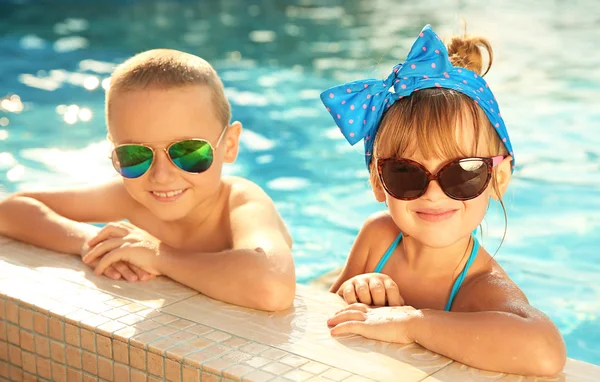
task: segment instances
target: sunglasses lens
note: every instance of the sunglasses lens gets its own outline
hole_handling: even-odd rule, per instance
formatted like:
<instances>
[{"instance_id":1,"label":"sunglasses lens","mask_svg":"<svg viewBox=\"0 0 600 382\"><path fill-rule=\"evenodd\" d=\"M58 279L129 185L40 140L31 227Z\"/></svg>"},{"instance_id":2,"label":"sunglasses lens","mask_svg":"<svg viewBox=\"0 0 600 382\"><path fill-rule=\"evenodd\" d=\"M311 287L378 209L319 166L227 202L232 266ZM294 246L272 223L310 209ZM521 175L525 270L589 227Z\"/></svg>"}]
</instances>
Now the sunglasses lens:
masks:
<instances>
[{"instance_id":1,"label":"sunglasses lens","mask_svg":"<svg viewBox=\"0 0 600 382\"><path fill-rule=\"evenodd\" d=\"M153 151L147 147L139 145L125 145L115 148L112 155L112 160L114 168L125 178L137 178L143 175L150 168L153 158Z\"/></svg>"},{"instance_id":2,"label":"sunglasses lens","mask_svg":"<svg viewBox=\"0 0 600 382\"><path fill-rule=\"evenodd\" d=\"M488 170L488 166L486 162L480 159L474 158L468 158L460 161L444 169L439 179L440 185L448 195L456 199L462 200L466 200L474 198L481 194L487 185L490 179Z\"/></svg>"},{"instance_id":3,"label":"sunglasses lens","mask_svg":"<svg viewBox=\"0 0 600 382\"><path fill-rule=\"evenodd\" d=\"M213 152L212 148L208 142L201 140L184 140L171 145L168 152L173 163L186 172L195 173L201 173L209 169L213 160Z\"/></svg>"},{"instance_id":4,"label":"sunglasses lens","mask_svg":"<svg viewBox=\"0 0 600 382\"><path fill-rule=\"evenodd\" d=\"M426 174L422 169L415 165L407 162L399 161L386 161L383 165L381 175L384 186L390 195L398 199L408 200L415 199L423 194L428 184L428 178Z\"/></svg>"}]
</instances>

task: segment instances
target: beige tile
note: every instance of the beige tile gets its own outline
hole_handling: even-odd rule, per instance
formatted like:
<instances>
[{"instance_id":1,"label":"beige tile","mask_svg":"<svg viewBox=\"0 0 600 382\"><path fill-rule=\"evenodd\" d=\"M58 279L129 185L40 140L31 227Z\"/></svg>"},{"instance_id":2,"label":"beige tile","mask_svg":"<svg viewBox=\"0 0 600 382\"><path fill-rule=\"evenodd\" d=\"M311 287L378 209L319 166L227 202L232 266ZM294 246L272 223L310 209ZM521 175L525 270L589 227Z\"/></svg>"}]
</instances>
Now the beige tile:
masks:
<instances>
[{"instance_id":1,"label":"beige tile","mask_svg":"<svg viewBox=\"0 0 600 382\"><path fill-rule=\"evenodd\" d=\"M8 362L0 361L0 377L7 380L9 377L9 366Z\"/></svg>"},{"instance_id":2,"label":"beige tile","mask_svg":"<svg viewBox=\"0 0 600 382\"><path fill-rule=\"evenodd\" d=\"M168 314L160 314L160 315L153 317L152 320L153 321L161 325L166 325L172 322L179 320L179 318L175 316Z\"/></svg>"},{"instance_id":3,"label":"beige tile","mask_svg":"<svg viewBox=\"0 0 600 382\"><path fill-rule=\"evenodd\" d=\"M60 343L53 340L50 341L50 345L51 359L55 362L56 362L64 364L66 363L66 351L64 343Z\"/></svg>"},{"instance_id":4,"label":"beige tile","mask_svg":"<svg viewBox=\"0 0 600 382\"><path fill-rule=\"evenodd\" d=\"M66 357L67 365L72 368L79 369L83 368L82 357L82 350L69 345L66 345Z\"/></svg>"},{"instance_id":5,"label":"beige tile","mask_svg":"<svg viewBox=\"0 0 600 382\"><path fill-rule=\"evenodd\" d=\"M34 313L34 331L39 334L46 336L48 336L48 317L38 312Z\"/></svg>"},{"instance_id":6,"label":"beige tile","mask_svg":"<svg viewBox=\"0 0 600 382\"><path fill-rule=\"evenodd\" d=\"M103 316L111 319L112 320L116 320L120 318L124 317L130 314L130 312L120 308L116 308L102 313Z\"/></svg>"},{"instance_id":7,"label":"beige tile","mask_svg":"<svg viewBox=\"0 0 600 382\"><path fill-rule=\"evenodd\" d=\"M8 324L7 329L7 337L8 343L10 343L19 346L20 344L20 334L19 327L15 325L11 324Z\"/></svg>"},{"instance_id":8,"label":"beige tile","mask_svg":"<svg viewBox=\"0 0 600 382\"><path fill-rule=\"evenodd\" d=\"M48 380L52 378L51 373L51 364L49 359L37 356L37 374L42 377Z\"/></svg>"},{"instance_id":9,"label":"beige tile","mask_svg":"<svg viewBox=\"0 0 600 382\"><path fill-rule=\"evenodd\" d=\"M182 381L185 382L196 382L200 381L200 377L201 373L199 369L186 365L182 365Z\"/></svg>"},{"instance_id":10,"label":"beige tile","mask_svg":"<svg viewBox=\"0 0 600 382\"><path fill-rule=\"evenodd\" d=\"M95 316L95 314L86 310L82 309L78 309L64 316L64 318L65 322L74 325L78 326L80 322Z\"/></svg>"},{"instance_id":11,"label":"beige tile","mask_svg":"<svg viewBox=\"0 0 600 382\"><path fill-rule=\"evenodd\" d=\"M224 370L235 365L233 362L222 358L217 358L206 362L202 364L202 370L213 374L220 375L222 372Z\"/></svg>"},{"instance_id":12,"label":"beige tile","mask_svg":"<svg viewBox=\"0 0 600 382\"><path fill-rule=\"evenodd\" d=\"M178 319L174 321L167 324L169 326L178 330L182 330L190 328L196 325L195 324L195 323L191 321L183 319Z\"/></svg>"},{"instance_id":13,"label":"beige tile","mask_svg":"<svg viewBox=\"0 0 600 382\"><path fill-rule=\"evenodd\" d=\"M180 331L173 334L169 335L169 338L173 339L178 342L181 343L187 342L198 338L198 336L194 334L184 331Z\"/></svg>"},{"instance_id":14,"label":"beige tile","mask_svg":"<svg viewBox=\"0 0 600 382\"><path fill-rule=\"evenodd\" d=\"M222 356L222 358L231 361L236 364L245 362L253 358L254 356L237 350L233 350Z\"/></svg>"},{"instance_id":15,"label":"beige tile","mask_svg":"<svg viewBox=\"0 0 600 382\"><path fill-rule=\"evenodd\" d=\"M203 336L203 337L211 340L215 342L223 342L228 340L232 338L233 337L229 334L224 332L218 331L214 331L212 332L207 334Z\"/></svg>"},{"instance_id":16,"label":"beige tile","mask_svg":"<svg viewBox=\"0 0 600 382\"><path fill-rule=\"evenodd\" d=\"M335 381L341 381L347 378L352 374L348 372L340 369L331 369L320 375L328 379Z\"/></svg>"},{"instance_id":17,"label":"beige tile","mask_svg":"<svg viewBox=\"0 0 600 382\"><path fill-rule=\"evenodd\" d=\"M7 361L9 360L8 353L8 343L4 341L0 341L0 360Z\"/></svg>"},{"instance_id":18,"label":"beige tile","mask_svg":"<svg viewBox=\"0 0 600 382\"><path fill-rule=\"evenodd\" d=\"M203 338L198 338L187 343L187 345L192 347L198 350L204 349L215 344L214 342Z\"/></svg>"},{"instance_id":19,"label":"beige tile","mask_svg":"<svg viewBox=\"0 0 600 382\"><path fill-rule=\"evenodd\" d=\"M206 372L202 372L202 382L219 382L220 380L221 379L213 374L211 374Z\"/></svg>"},{"instance_id":20,"label":"beige tile","mask_svg":"<svg viewBox=\"0 0 600 382\"><path fill-rule=\"evenodd\" d=\"M3 341L7 341L7 324L5 321L1 321L0 319L0 340Z\"/></svg>"},{"instance_id":21,"label":"beige tile","mask_svg":"<svg viewBox=\"0 0 600 382\"><path fill-rule=\"evenodd\" d=\"M165 359L165 377L167 381L176 382L180 382L181 380L181 365L179 362L169 359Z\"/></svg>"},{"instance_id":22,"label":"beige tile","mask_svg":"<svg viewBox=\"0 0 600 382\"><path fill-rule=\"evenodd\" d=\"M121 308L129 313L136 313L144 310L148 308L147 307L141 304L135 303L131 303L126 305L121 307Z\"/></svg>"},{"instance_id":23,"label":"beige tile","mask_svg":"<svg viewBox=\"0 0 600 382\"><path fill-rule=\"evenodd\" d=\"M157 328L161 327L161 325L151 320L146 320L139 322L132 326L137 330L137 333L141 333L146 331L150 331ZM175 330L171 330L168 334L175 332Z\"/></svg>"},{"instance_id":24,"label":"beige tile","mask_svg":"<svg viewBox=\"0 0 600 382\"><path fill-rule=\"evenodd\" d=\"M173 347L166 351L166 357L175 360L179 362L181 362L183 358L187 355L197 351L197 349L193 347L185 345L181 345L183 346L179 346Z\"/></svg>"},{"instance_id":25,"label":"beige tile","mask_svg":"<svg viewBox=\"0 0 600 382\"><path fill-rule=\"evenodd\" d=\"M371 382L374 380L360 376L356 375L352 375L352 376L344 380L344 382Z\"/></svg>"},{"instance_id":26,"label":"beige tile","mask_svg":"<svg viewBox=\"0 0 600 382\"><path fill-rule=\"evenodd\" d=\"M140 348L146 348L150 343L155 341L161 338L162 337L158 335L151 331L149 332L144 332L140 334L136 335L135 335L129 339L130 346L134 346Z\"/></svg>"},{"instance_id":27,"label":"beige tile","mask_svg":"<svg viewBox=\"0 0 600 382\"><path fill-rule=\"evenodd\" d=\"M23 331L25 330L20 330L20 344L21 348L30 352L34 353L35 351L35 346L33 334L31 332Z\"/></svg>"},{"instance_id":28,"label":"beige tile","mask_svg":"<svg viewBox=\"0 0 600 382\"><path fill-rule=\"evenodd\" d=\"M119 363L115 363L114 366L114 382L129 382L130 380L130 368L127 366L123 364Z\"/></svg>"},{"instance_id":29,"label":"beige tile","mask_svg":"<svg viewBox=\"0 0 600 382\"><path fill-rule=\"evenodd\" d=\"M95 331L99 334L109 337L114 337L116 336L114 334L118 331L128 328L128 326L120 322L116 321L111 321L104 323L97 326Z\"/></svg>"},{"instance_id":30,"label":"beige tile","mask_svg":"<svg viewBox=\"0 0 600 382\"><path fill-rule=\"evenodd\" d=\"M274 348L271 348L259 354L263 357L268 358L272 360L278 360L284 357L290 353Z\"/></svg>"},{"instance_id":31,"label":"beige tile","mask_svg":"<svg viewBox=\"0 0 600 382\"><path fill-rule=\"evenodd\" d=\"M262 370L271 373L275 375L282 375L287 373L292 370L293 370L293 367L283 364L279 362L273 362L262 367Z\"/></svg>"},{"instance_id":32,"label":"beige tile","mask_svg":"<svg viewBox=\"0 0 600 382\"><path fill-rule=\"evenodd\" d=\"M100 315L94 315L80 322L80 326L81 328L96 332L97 328L102 325L113 321L107 318Z\"/></svg>"},{"instance_id":33,"label":"beige tile","mask_svg":"<svg viewBox=\"0 0 600 382\"><path fill-rule=\"evenodd\" d=\"M331 368L327 365L320 363L312 361L310 361L310 362L300 367L301 370L317 375L322 373ZM260 354L263 355L265 354Z\"/></svg>"},{"instance_id":34,"label":"beige tile","mask_svg":"<svg viewBox=\"0 0 600 382\"><path fill-rule=\"evenodd\" d=\"M235 365L233 366L228 368L222 371L222 375L227 378L238 381L243 379L243 377L251 372L255 371L255 369L249 366L245 365Z\"/></svg>"},{"instance_id":35,"label":"beige tile","mask_svg":"<svg viewBox=\"0 0 600 382\"><path fill-rule=\"evenodd\" d=\"M166 380L162 379L161 379L157 377L151 376L153 375L148 375L148 382L163 382Z\"/></svg>"},{"instance_id":36,"label":"beige tile","mask_svg":"<svg viewBox=\"0 0 600 382\"><path fill-rule=\"evenodd\" d=\"M112 348L112 339L99 334L97 334L96 337L96 346L97 352L99 355L109 359L113 359Z\"/></svg>"},{"instance_id":37,"label":"beige tile","mask_svg":"<svg viewBox=\"0 0 600 382\"><path fill-rule=\"evenodd\" d=\"M112 334L112 338L119 341L127 343L131 337L135 336L137 332L135 328L130 326L129 326L122 329L116 331Z\"/></svg>"},{"instance_id":38,"label":"beige tile","mask_svg":"<svg viewBox=\"0 0 600 382\"><path fill-rule=\"evenodd\" d=\"M0 292L0 321L6 319L5 300L3 297L4 297Z\"/></svg>"},{"instance_id":39,"label":"beige tile","mask_svg":"<svg viewBox=\"0 0 600 382\"><path fill-rule=\"evenodd\" d=\"M271 362L271 360L260 356L254 356L251 358L243 362L245 364L255 368L258 369Z\"/></svg>"},{"instance_id":40,"label":"beige tile","mask_svg":"<svg viewBox=\"0 0 600 382\"><path fill-rule=\"evenodd\" d=\"M113 381L114 376L113 373L113 361L109 359L104 357L98 356L98 376L102 379L110 381Z\"/></svg>"},{"instance_id":41,"label":"beige tile","mask_svg":"<svg viewBox=\"0 0 600 382\"><path fill-rule=\"evenodd\" d=\"M270 380L274 378L276 376L275 375L263 371L257 370L258 371L254 371L247 374L243 377L242 381L247 382L265 382Z\"/></svg>"},{"instance_id":42,"label":"beige tile","mask_svg":"<svg viewBox=\"0 0 600 382\"><path fill-rule=\"evenodd\" d=\"M215 330L211 328L201 324L198 324L191 327L185 329L185 331L201 336L205 335L214 331Z\"/></svg>"},{"instance_id":43,"label":"beige tile","mask_svg":"<svg viewBox=\"0 0 600 382\"><path fill-rule=\"evenodd\" d=\"M71 324L66 324L64 325L65 333L65 341L66 343L74 346L79 347L81 346L80 335L80 328Z\"/></svg>"},{"instance_id":44,"label":"beige tile","mask_svg":"<svg viewBox=\"0 0 600 382\"><path fill-rule=\"evenodd\" d=\"M289 379L293 381L302 382L307 380L314 376L313 374L297 369L295 369L283 375L283 377Z\"/></svg>"},{"instance_id":45,"label":"beige tile","mask_svg":"<svg viewBox=\"0 0 600 382\"><path fill-rule=\"evenodd\" d=\"M147 352L147 363L148 373L160 377L164 377L164 356L160 355L150 352Z\"/></svg>"},{"instance_id":46,"label":"beige tile","mask_svg":"<svg viewBox=\"0 0 600 382\"><path fill-rule=\"evenodd\" d=\"M109 300L105 302L108 305L114 308L117 308L122 306L127 305L131 303L131 301L120 298L116 298L116 299Z\"/></svg>"},{"instance_id":47,"label":"beige tile","mask_svg":"<svg viewBox=\"0 0 600 382\"><path fill-rule=\"evenodd\" d=\"M99 381L99 378L95 376L89 374L85 372L83 374L83 382L95 382Z\"/></svg>"},{"instance_id":48,"label":"beige tile","mask_svg":"<svg viewBox=\"0 0 600 382\"><path fill-rule=\"evenodd\" d=\"M98 373L98 359L97 355L86 351L83 351L82 358L83 366L83 370L88 373L93 375L97 375Z\"/></svg>"},{"instance_id":49,"label":"beige tile","mask_svg":"<svg viewBox=\"0 0 600 382\"><path fill-rule=\"evenodd\" d=\"M118 321L120 322L127 325L133 325L140 322L145 320L147 318L138 315L136 314L127 314L129 315L119 318Z\"/></svg>"},{"instance_id":50,"label":"beige tile","mask_svg":"<svg viewBox=\"0 0 600 382\"><path fill-rule=\"evenodd\" d=\"M24 379L23 370L13 365L10 365L9 368L10 379L14 381L21 381Z\"/></svg>"},{"instance_id":51,"label":"beige tile","mask_svg":"<svg viewBox=\"0 0 600 382\"><path fill-rule=\"evenodd\" d=\"M22 350L18 347L14 345L10 344L9 345L9 350L8 348L9 358L9 362L14 365L17 366L21 367L22 365Z\"/></svg>"},{"instance_id":52,"label":"beige tile","mask_svg":"<svg viewBox=\"0 0 600 382\"><path fill-rule=\"evenodd\" d=\"M52 375L52 380L55 382L67 382L67 370L65 366L64 365L53 362L51 363Z\"/></svg>"},{"instance_id":53,"label":"beige tile","mask_svg":"<svg viewBox=\"0 0 600 382\"><path fill-rule=\"evenodd\" d=\"M130 369L130 381L133 382L146 382L147 380L147 375L146 373L136 369Z\"/></svg>"},{"instance_id":54,"label":"beige tile","mask_svg":"<svg viewBox=\"0 0 600 382\"><path fill-rule=\"evenodd\" d=\"M67 371L67 381L69 382L74 381L78 381L78 382L83 380L83 375L81 371L82 370L71 369L73 368L68 368Z\"/></svg>"},{"instance_id":55,"label":"beige tile","mask_svg":"<svg viewBox=\"0 0 600 382\"><path fill-rule=\"evenodd\" d=\"M64 326L63 322L62 322L57 319L53 317L52 316L49 320L49 334L51 338L61 342L64 342Z\"/></svg>"},{"instance_id":56,"label":"beige tile","mask_svg":"<svg viewBox=\"0 0 600 382\"><path fill-rule=\"evenodd\" d=\"M95 335L95 333L87 329L81 329L80 333L81 337L81 347L85 350L87 350L91 352L96 352Z\"/></svg>"},{"instance_id":57,"label":"beige tile","mask_svg":"<svg viewBox=\"0 0 600 382\"><path fill-rule=\"evenodd\" d=\"M200 368L202 364L212 359L219 357L219 356L207 351L199 351L186 356L183 361L187 365L195 367Z\"/></svg>"},{"instance_id":58,"label":"beige tile","mask_svg":"<svg viewBox=\"0 0 600 382\"><path fill-rule=\"evenodd\" d=\"M35 353L40 356L47 358L50 358L50 344L48 338L43 336L37 335L34 336L35 346Z\"/></svg>"},{"instance_id":59,"label":"beige tile","mask_svg":"<svg viewBox=\"0 0 600 382\"><path fill-rule=\"evenodd\" d=\"M280 360L281 363L288 365L295 368L299 367L309 362L309 359L308 359L294 355L290 355Z\"/></svg>"},{"instance_id":60,"label":"beige tile","mask_svg":"<svg viewBox=\"0 0 600 382\"><path fill-rule=\"evenodd\" d=\"M32 374L25 372L23 374L23 382L37 382L38 380L36 376Z\"/></svg>"},{"instance_id":61,"label":"beige tile","mask_svg":"<svg viewBox=\"0 0 600 382\"><path fill-rule=\"evenodd\" d=\"M21 307L20 309L19 307L19 326L24 329L31 331L33 331L33 311L29 309L25 309Z\"/></svg>"},{"instance_id":62,"label":"beige tile","mask_svg":"<svg viewBox=\"0 0 600 382\"><path fill-rule=\"evenodd\" d=\"M123 364L128 365L129 365L129 348L127 344L121 341L115 340L113 340L113 352L114 360Z\"/></svg>"},{"instance_id":63,"label":"beige tile","mask_svg":"<svg viewBox=\"0 0 600 382\"><path fill-rule=\"evenodd\" d=\"M258 343L249 343L239 348L241 349L240 350L245 352L248 353L257 355L264 351L268 350L269 348L268 346Z\"/></svg>"},{"instance_id":64,"label":"beige tile","mask_svg":"<svg viewBox=\"0 0 600 382\"><path fill-rule=\"evenodd\" d=\"M5 309L6 319L7 321L18 325L19 321L19 308L17 304L15 302L11 301L6 301L5 304Z\"/></svg>"},{"instance_id":65,"label":"beige tile","mask_svg":"<svg viewBox=\"0 0 600 382\"><path fill-rule=\"evenodd\" d=\"M22 355L22 364L23 370L32 374L36 374L37 370L36 365L36 358L34 354L23 350Z\"/></svg>"},{"instance_id":66,"label":"beige tile","mask_svg":"<svg viewBox=\"0 0 600 382\"><path fill-rule=\"evenodd\" d=\"M175 340L168 338L163 338L158 340L157 340L149 344L148 345L148 350L151 352L158 354L164 354L166 350L177 345L177 343Z\"/></svg>"},{"instance_id":67,"label":"beige tile","mask_svg":"<svg viewBox=\"0 0 600 382\"><path fill-rule=\"evenodd\" d=\"M170 336L177 332L179 330L168 326L156 326L151 329L150 330L161 337Z\"/></svg>"},{"instance_id":68,"label":"beige tile","mask_svg":"<svg viewBox=\"0 0 600 382\"><path fill-rule=\"evenodd\" d=\"M146 351L138 348L133 347L129 347L129 358L130 362L129 364L133 367L141 370L146 371Z\"/></svg>"}]
</instances>

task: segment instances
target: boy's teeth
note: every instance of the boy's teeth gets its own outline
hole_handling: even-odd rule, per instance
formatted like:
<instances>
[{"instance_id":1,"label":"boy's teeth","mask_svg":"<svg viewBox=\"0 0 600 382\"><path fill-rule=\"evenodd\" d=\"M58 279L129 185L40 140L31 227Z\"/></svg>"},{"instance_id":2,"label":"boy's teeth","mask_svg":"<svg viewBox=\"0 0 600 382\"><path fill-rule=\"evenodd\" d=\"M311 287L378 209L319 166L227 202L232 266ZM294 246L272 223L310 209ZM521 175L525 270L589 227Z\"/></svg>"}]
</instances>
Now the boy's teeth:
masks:
<instances>
[{"instance_id":1,"label":"boy's teeth","mask_svg":"<svg viewBox=\"0 0 600 382\"><path fill-rule=\"evenodd\" d=\"M183 190L175 190L177 191L161 192L153 192L156 196L164 198L171 197L175 196L183 192Z\"/></svg>"}]
</instances>

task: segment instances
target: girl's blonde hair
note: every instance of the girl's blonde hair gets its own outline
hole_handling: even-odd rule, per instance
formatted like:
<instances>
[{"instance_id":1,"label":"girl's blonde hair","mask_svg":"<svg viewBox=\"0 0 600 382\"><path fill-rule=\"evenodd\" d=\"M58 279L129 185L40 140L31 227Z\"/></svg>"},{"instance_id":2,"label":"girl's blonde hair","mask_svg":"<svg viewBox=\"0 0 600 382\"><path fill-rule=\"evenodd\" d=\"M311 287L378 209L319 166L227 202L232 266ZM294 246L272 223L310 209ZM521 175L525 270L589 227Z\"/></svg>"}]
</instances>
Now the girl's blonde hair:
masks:
<instances>
[{"instance_id":1,"label":"girl's blonde hair","mask_svg":"<svg viewBox=\"0 0 600 382\"><path fill-rule=\"evenodd\" d=\"M443 88L428 88L413 92L410 96L396 101L384 115L374 141L373 157L398 158L409 157L417 151L426 158L451 159L461 157L507 155L507 150L482 109L468 96L455 90ZM489 70L493 60L493 52L490 44L486 38L462 36L464 37L453 37L447 45L450 60L454 66L464 67L484 76ZM466 149L459 144L465 129L472 129L474 139L472 147ZM371 182L375 187L379 182L375 161L372 160L370 166ZM482 48L486 50L489 56L489 62L485 72L482 72L483 64ZM482 141L487 143L488 152L480 152L479 146ZM494 175L492 185L500 198Z\"/></svg>"}]
</instances>

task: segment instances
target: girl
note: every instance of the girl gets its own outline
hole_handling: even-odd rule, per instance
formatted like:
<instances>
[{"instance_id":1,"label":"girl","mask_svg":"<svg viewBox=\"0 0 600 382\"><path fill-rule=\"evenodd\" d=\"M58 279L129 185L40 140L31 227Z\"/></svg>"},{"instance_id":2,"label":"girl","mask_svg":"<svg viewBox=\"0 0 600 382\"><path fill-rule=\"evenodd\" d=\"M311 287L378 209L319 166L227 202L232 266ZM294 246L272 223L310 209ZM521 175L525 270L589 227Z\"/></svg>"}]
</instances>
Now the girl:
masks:
<instances>
[{"instance_id":1,"label":"girl","mask_svg":"<svg viewBox=\"0 0 600 382\"><path fill-rule=\"evenodd\" d=\"M371 216L359 232L343 271L331 289L351 304L328 321L332 335L359 334L367 338L402 343L418 343L430 350L477 368L518 374L553 375L561 371L566 359L564 342L558 330L548 317L531 306L525 296L472 234L484 217L491 198L500 201L507 188L515 162L511 143L495 98L483 78L480 45L488 50L490 66L492 61L492 50L487 40L480 38L453 38L447 49L430 27L426 25L412 47L405 63L396 65L386 80L361 80L335 87L322 93L321 98L348 141L352 144L364 139L366 161L376 200L387 203L388 211Z\"/></svg>"}]
</instances>

